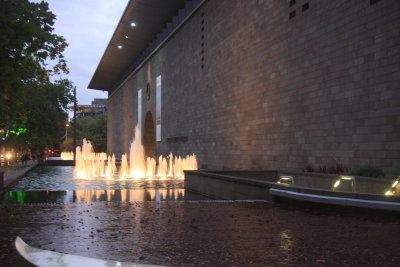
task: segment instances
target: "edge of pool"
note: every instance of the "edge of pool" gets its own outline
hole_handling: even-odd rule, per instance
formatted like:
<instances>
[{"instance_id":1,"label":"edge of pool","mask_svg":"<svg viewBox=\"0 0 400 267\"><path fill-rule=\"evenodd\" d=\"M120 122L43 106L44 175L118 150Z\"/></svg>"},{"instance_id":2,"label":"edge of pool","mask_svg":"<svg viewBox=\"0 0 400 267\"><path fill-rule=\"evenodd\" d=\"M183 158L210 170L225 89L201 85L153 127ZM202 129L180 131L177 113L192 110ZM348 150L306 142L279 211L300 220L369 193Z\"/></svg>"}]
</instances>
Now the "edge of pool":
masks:
<instances>
[{"instance_id":1,"label":"edge of pool","mask_svg":"<svg viewBox=\"0 0 400 267\"><path fill-rule=\"evenodd\" d=\"M223 199L235 199L239 200L243 199L262 200L266 200L275 202L281 199L285 199L297 202L316 203L324 205L332 205L340 207L349 207L387 211L394 212L400 212L400 196L386 196L381 194L363 193L340 191L336 191L317 188L279 184L272 181L271 177L275 177L282 173L287 173L301 175L309 175L309 173L276 170L254 171L228 171L200 170L198 171L185 171L185 189L214 198ZM356 177L368 181L375 181L379 184L385 184L392 180L384 179L375 180L369 177ZM318 176L322 179L337 177L339 175L310 173L310 176ZM242 176L249 173L256 179ZM265 180L256 178L264 176Z\"/></svg>"},{"instance_id":2,"label":"edge of pool","mask_svg":"<svg viewBox=\"0 0 400 267\"><path fill-rule=\"evenodd\" d=\"M9 190L18 183L18 181L22 179L28 172L35 168L38 164L37 162L34 162L28 166L17 171L16 172L6 176L4 171L3 174L4 176L1 182L4 183L0 185L0 195L2 195Z\"/></svg>"}]
</instances>

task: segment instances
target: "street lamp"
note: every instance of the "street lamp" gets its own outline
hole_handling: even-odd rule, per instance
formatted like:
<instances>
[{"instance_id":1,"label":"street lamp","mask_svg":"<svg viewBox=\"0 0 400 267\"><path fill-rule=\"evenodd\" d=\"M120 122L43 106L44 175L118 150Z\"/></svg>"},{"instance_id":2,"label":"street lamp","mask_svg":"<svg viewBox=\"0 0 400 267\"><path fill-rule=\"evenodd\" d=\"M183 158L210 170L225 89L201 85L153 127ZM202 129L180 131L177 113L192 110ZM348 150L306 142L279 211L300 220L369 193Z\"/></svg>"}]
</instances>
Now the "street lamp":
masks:
<instances>
[{"instance_id":1,"label":"street lamp","mask_svg":"<svg viewBox=\"0 0 400 267\"><path fill-rule=\"evenodd\" d=\"M65 136L66 136L65 140L67 140L68 134L68 127L71 125L67 123L66 125L65 123L66 128L66 131Z\"/></svg>"}]
</instances>

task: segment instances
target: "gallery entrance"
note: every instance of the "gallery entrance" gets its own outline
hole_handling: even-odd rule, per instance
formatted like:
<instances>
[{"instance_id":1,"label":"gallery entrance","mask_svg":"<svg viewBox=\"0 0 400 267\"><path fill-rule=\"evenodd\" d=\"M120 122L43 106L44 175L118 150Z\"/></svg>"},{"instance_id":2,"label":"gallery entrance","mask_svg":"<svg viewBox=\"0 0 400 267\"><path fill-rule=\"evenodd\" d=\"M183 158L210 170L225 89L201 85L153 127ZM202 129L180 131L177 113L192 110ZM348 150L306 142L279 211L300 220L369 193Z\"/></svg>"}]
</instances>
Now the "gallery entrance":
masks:
<instances>
[{"instance_id":1,"label":"gallery entrance","mask_svg":"<svg viewBox=\"0 0 400 267\"><path fill-rule=\"evenodd\" d=\"M149 157L156 158L156 151L155 130L155 126L154 124L152 115L150 111L146 113L146 115L144 127L143 142L145 153L146 158Z\"/></svg>"}]
</instances>

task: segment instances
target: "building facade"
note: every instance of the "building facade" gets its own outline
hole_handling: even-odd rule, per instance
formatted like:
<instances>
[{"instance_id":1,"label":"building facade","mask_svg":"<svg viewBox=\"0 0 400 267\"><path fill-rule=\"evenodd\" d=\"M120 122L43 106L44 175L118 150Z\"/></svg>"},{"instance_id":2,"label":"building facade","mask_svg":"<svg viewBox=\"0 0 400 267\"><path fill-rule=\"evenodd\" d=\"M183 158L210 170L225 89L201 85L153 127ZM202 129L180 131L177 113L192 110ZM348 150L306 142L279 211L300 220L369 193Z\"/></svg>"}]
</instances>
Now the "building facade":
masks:
<instances>
[{"instance_id":1,"label":"building facade","mask_svg":"<svg viewBox=\"0 0 400 267\"><path fill-rule=\"evenodd\" d=\"M98 117L102 116L106 114L107 100L108 99L104 99L96 98L92 101L90 105L77 105L77 109L76 114L77 118L90 117Z\"/></svg>"},{"instance_id":2,"label":"building facade","mask_svg":"<svg viewBox=\"0 0 400 267\"><path fill-rule=\"evenodd\" d=\"M312 0L283 1L271 0L209 0L205 1L181 1L176 12L170 11L171 17L168 23L161 23L156 35L142 51L132 56L128 67L120 66L121 72L110 79L110 85L106 88L100 87L101 65L107 72L106 64L112 53L127 54L123 45L117 47L118 42L123 42L123 25L134 8L140 9L141 5L134 6L138 1L130 2L89 87L109 91L108 106L108 152L120 157L127 150L133 137L135 125L139 124L142 130L145 149L148 156L172 153L179 155L194 153L198 156L199 167L213 169L303 169L309 166L333 166L340 164L351 167L366 164L387 168L400 167L400 31L400 0L340 0L334 1ZM156 0L149 0L155 4L152 10L136 10L156 13ZM146 27L144 19L137 27Z\"/></svg>"}]
</instances>

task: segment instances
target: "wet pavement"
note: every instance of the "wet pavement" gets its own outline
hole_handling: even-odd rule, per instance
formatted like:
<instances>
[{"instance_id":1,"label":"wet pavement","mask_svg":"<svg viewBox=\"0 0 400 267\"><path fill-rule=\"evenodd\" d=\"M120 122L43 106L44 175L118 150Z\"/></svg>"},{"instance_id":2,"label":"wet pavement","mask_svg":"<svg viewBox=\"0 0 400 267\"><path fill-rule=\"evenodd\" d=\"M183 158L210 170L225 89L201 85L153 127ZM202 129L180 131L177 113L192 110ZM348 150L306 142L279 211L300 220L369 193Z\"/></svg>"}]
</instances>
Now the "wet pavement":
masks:
<instances>
[{"instance_id":1,"label":"wet pavement","mask_svg":"<svg viewBox=\"0 0 400 267\"><path fill-rule=\"evenodd\" d=\"M319 209L295 208L285 205L263 202L197 201L160 201L147 201L143 202L105 202L50 204L0 204L0 266L11 266L15 260L15 250L12 243L19 234L28 244L44 249L85 256L123 261L176 266L375 266L400 266L400 254L397 250L400 246L400 219L395 217L386 217L370 215L343 214Z\"/></svg>"}]
</instances>

